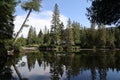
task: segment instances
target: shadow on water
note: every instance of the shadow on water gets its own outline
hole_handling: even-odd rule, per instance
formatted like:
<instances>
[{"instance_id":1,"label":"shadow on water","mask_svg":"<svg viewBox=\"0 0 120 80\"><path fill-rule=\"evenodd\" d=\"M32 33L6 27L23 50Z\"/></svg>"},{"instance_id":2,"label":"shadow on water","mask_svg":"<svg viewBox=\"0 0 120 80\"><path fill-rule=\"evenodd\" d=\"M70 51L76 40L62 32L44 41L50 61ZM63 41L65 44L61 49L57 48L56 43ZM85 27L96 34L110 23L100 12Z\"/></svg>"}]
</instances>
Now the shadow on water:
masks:
<instances>
[{"instance_id":1,"label":"shadow on water","mask_svg":"<svg viewBox=\"0 0 120 80\"><path fill-rule=\"evenodd\" d=\"M46 52L34 52L30 53L20 54L19 57L15 57L14 60L16 62L14 62L17 66L17 67L22 75L22 78L24 78L24 80L114 80L119 80L120 78L119 76L120 74L120 53L119 51L98 51L94 52L90 51L82 51L78 53L64 53ZM10 73L11 77L6 77L8 78L7 80L13 79L17 78L15 76L14 70L12 69L11 68L12 63L8 60L3 68L9 68L8 71ZM1 76L1 72L0 74ZM18 80L18 78L16 79ZM1 78L0 80L2 80ZM7 72L7 69L6 70Z\"/></svg>"},{"instance_id":2,"label":"shadow on water","mask_svg":"<svg viewBox=\"0 0 120 80\"><path fill-rule=\"evenodd\" d=\"M3 43L0 43L0 80L5 80L7 76L8 79L6 80L10 80L12 77L12 73L11 75L12 72L9 66L6 66L7 58L7 49L6 51L5 47Z\"/></svg>"},{"instance_id":3,"label":"shadow on water","mask_svg":"<svg viewBox=\"0 0 120 80\"><path fill-rule=\"evenodd\" d=\"M8 55L10 56L7 55L7 51L3 43L0 43L0 80L9 80L13 79L11 66L13 66L17 73L20 80L22 80L18 70L17 67L16 67L14 62L18 60L15 59L19 57L16 57L19 55L12 56Z\"/></svg>"}]
</instances>

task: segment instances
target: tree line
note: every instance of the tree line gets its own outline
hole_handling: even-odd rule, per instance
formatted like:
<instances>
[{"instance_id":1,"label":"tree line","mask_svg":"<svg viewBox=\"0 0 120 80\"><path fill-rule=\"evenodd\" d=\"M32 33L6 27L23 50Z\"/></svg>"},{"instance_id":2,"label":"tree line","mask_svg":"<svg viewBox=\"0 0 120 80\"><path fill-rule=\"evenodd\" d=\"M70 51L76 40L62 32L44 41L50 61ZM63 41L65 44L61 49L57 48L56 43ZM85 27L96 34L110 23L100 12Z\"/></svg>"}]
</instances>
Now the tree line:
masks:
<instances>
[{"instance_id":1,"label":"tree line","mask_svg":"<svg viewBox=\"0 0 120 80\"><path fill-rule=\"evenodd\" d=\"M61 21L59 17L60 17L59 12L58 6L56 3L54 9L51 24L52 22L51 29L52 30L47 30L47 27L45 32L41 32L43 31L41 29L39 33L37 36L35 29L33 30L32 34L35 34L31 36L31 31L29 31L28 37L29 38L25 39L22 37L20 37L18 42L16 44L22 45L31 44L48 45L64 45L68 46L73 45L77 45L83 48L85 47L87 48L100 47L104 48L108 47L112 48L119 47L119 28L115 27L116 28L107 28L101 23L105 23L103 22L99 23L98 27L97 29L93 27L97 22L92 19L91 22L91 28L87 28L80 25L78 22L72 21L69 18L68 22L67 27L65 26L64 25L62 21ZM2 13L0 13L0 22L1 20L0 27L0 41L1 47L2 49L4 45L10 45L10 42L11 44L13 40L8 41L8 39L13 39L13 35L14 23L13 23L15 15L14 17L14 14L16 5L17 5L22 2L19 2L19 0L13 0L7 1L1 0L0 3L0 11L1 9ZM37 3L37 0L31 0L33 1L22 3L22 8L25 10L31 10L31 9L35 11L39 11L40 3ZM88 13L89 19L91 15L90 14L94 13L94 11L92 12L93 7L99 7L99 6L92 4L92 8L91 6L88 10ZM115 2L118 3L117 7L118 6L119 8L119 0ZM97 0L92 0L92 2L96 1ZM104 0L100 0L99 3L100 1L102 2ZM38 0L39 2L41 2L41 0ZM115 8L114 5L113 8ZM25 26L25 24L22 25ZM65 27L67 28L65 30ZM103 8L102 10L104 10ZM100 15L99 17L101 17ZM104 19L103 17L102 19ZM119 14L119 11L118 12ZM92 13L89 13L90 12ZM119 17L118 18L119 20ZM106 21L106 18L105 19ZM119 24L119 21L118 22ZM93 23L94 22L96 23Z\"/></svg>"},{"instance_id":2,"label":"tree line","mask_svg":"<svg viewBox=\"0 0 120 80\"><path fill-rule=\"evenodd\" d=\"M36 31L31 25L31 27L29 31L27 39L26 38L26 44L30 45L29 44L33 45L34 44L38 44L42 46L45 45L43 46L47 45L46 46L52 45L65 46L80 46L82 48L120 48L120 38L119 33L120 35L120 29L117 27L110 27L106 28L106 26L102 24L98 26L96 26L95 27L95 23L91 23L91 27L89 28L85 27L81 25L77 22L73 22L75 21L71 22L70 26L68 26L65 30L64 27L66 26L62 26L62 28L57 30L61 31L58 33L54 33L54 36L52 32L50 32L45 26L45 31L40 30L37 36ZM21 43L25 43L24 41L21 41ZM22 37L21 37L21 38L25 39ZM69 20L68 23L70 22ZM97 29L95 28L97 27Z\"/></svg>"},{"instance_id":3,"label":"tree line","mask_svg":"<svg viewBox=\"0 0 120 80\"><path fill-rule=\"evenodd\" d=\"M63 22L60 19L59 11L58 6L56 3L55 5L51 22L52 23L51 28L49 31L45 25L44 33L41 29L38 34L37 36L35 28L31 26L29 30L26 44L31 44L48 45L46 46L50 45L54 45L69 46L67 47L72 46L80 46L82 48L119 48L120 46L120 41L119 43L120 37L119 38L120 31L119 27L108 27L108 28L103 24L99 24L98 27L95 23L91 23L91 26L89 28L84 26L80 25L81 24L75 21L70 21L72 20L68 19L67 26L64 26Z\"/></svg>"}]
</instances>

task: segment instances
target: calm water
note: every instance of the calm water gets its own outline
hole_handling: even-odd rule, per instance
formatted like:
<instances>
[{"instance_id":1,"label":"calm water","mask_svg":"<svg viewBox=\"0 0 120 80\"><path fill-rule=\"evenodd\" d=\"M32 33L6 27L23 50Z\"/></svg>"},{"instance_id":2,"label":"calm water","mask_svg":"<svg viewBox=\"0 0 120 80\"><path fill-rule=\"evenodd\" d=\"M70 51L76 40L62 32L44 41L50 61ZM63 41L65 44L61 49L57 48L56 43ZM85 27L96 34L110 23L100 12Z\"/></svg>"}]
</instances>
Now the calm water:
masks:
<instances>
[{"instance_id":1,"label":"calm water","mask_svg":"<svg viewBox=\"0 0 120 80\"><path fill-rule=\"evenodd\" d=\"M24 78L24 80L120 80L120 51L116 52L108 51L110 52L105 52L97 51L99 52L86 51L82 51L78 53L56 53L42 52L38 52L21 54L16 58L12 58L22 78ZM11 60L11 58L8 58L6 63L3 65L5 66L0 69L0 80L19 80L18 76L13 66L11 65L13 64Z\"/></svg>"}]
</instances>

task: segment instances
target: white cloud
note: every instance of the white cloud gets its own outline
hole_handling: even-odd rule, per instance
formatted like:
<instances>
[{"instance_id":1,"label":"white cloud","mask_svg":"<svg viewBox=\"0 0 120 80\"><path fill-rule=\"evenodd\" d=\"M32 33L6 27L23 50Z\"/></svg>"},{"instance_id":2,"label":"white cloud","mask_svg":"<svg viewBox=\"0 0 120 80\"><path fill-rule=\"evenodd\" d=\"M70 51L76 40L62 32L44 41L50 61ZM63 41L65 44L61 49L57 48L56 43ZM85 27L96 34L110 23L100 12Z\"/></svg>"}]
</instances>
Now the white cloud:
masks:
<instances>
[{"instance_id":1,"label":"white cloud","mask_svg":"<svg viewBox=\"0 0 120 80\"><path fill-rule=\"evenodd\" d=\"M60 19L64 24L65 28L66 27L68 19L66 16L62 15L60 15Z\"/></svg>"},{"instance_id":2,"label":"white cloud","mask_svg":"<svg viewBox=\"0 0 120 80\"><path fill-rule=\"evenodd\" d=\"M31 13L31 14L26 24L27 24L36 28L36 32L38 33L40 29L44 30L45 25L47 28L48 29L50 29L51 22L52 16L52 11L42 11L44 12L36 13ZM18 31L26 16L27 15L18 15L15 19L14 23L15 25L15 30L14 28L15 33ZM30 27L26 28L23 28L22 32L20 33L24 35L24 37L27 37L28 33ZM67 24L67 17L63 15L60 15L61 22L62 20L65 25Z\"/></svg>"}]
</instances>

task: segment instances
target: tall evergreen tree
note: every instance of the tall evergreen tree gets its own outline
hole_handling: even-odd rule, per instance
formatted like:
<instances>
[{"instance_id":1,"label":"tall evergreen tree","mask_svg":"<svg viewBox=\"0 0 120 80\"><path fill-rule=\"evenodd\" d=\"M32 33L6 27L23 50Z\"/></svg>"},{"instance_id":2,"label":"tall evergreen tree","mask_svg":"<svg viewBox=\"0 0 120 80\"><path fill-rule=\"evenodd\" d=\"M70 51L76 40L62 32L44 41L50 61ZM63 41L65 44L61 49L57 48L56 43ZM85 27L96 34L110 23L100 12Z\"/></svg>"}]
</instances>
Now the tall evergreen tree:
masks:
<instances>
[{"instance_id":1,"label":"tall evergreen tree","mask_svg":"<svg viewBox=\"0 0 120 80\"><path fill-rule=\"evenodd\" d=\"M48 30L47 33L44 34L43 41L44 46L45 45L49 45L51 41L50 32Z\"/></svg>"},{"instance_id":2,"label":"tall evergreen tree","mask_svg":"<svg viewBox=\"0 0 120 80\"><path fill-rule=\"evenodd\" d=\"M41 38L42 38L43 34L42 30L40 30L38 34L38 37Z\"/></svg>"},{"instance_id":3,"label":"tall evergreen tree","mask_svg":"<svg viewBox=\"0 0 120 80\"><path fill-rule=\"evenodd\" d=\"M36 28L34 26L34 30L33 28L34 32L33 37L33 43L36 44L37 44L38 40L37 33L36 32Z\"/></svg>"},{"instance_id":4,"label":"tall evergreen tree","mask_svg":"<svg viewBox=\"0 0 120 80\"><path fill-rule=\"evenodd\" d=\"M0 40L2 40L12 38L13 31L14 27L14 22L13 24L14 19L14 15L13 15L15 10L16 2L16 0L0 0L0 12L1 10L0 17Z\"/></svg>"},{"instance_id":5,"label":"tall evergreen tree","mask_svg":"<svg viewBox=\"0 0 120 80\"><path fill-rule=\"evenodd\" d=\"M41 29L38 34L38 38L37 36L38 40L38 42L37 43L42 45L43 43L43 33Z\"/></svg>"},{"instance_id":6,"label":"tall evergreen tree","mask_svg":"<svg viewBox=\"0 0 120 80\"><path fill-rule=\"evenodd\" d=\"M50 33L46 26L45 27L43 37L43 44L45 45L49 45L51 41L51 38Z\"/></svg>"},{"instance_id":7,"label":"tall evergreen tree","mask_svg":"<svg viewBox=\"0 0 120 80\"><path fill-rule=\"evenodd\" d=\"M120 33L120 29L119 28L115 28L115 44L117 48L120 48L120 36L118 36Z\"/></svg>"},{"instance_id":8,"label":"tall evergreen tree","mask_svg":"<svg viewBox=\"0 0 120 80\"><path fill-rule=\"evenodd\" d=\"M0 61L4 61L2 62L6 63L4 62L7 57L4 57L7 55L7 51L5 46L5 42L3 42L7 39L8 39L12 38L14 26L13 20L14 22L14 15L13 15L15 11L16 1L17 0L0 0L0 12L1 10L0 15L0 51L1 49L0 53L0 57L1 57ZM0 64L2 67L1 63Z\"/></svg>"},{"instance_id":9,"label":"tall evergreen tree","mask_svg":"<svg viewBox=\"0 0 120 80\"><path fill-rule=\"evenodd\" d=\"M91 37L90 43L91 47L93 47L94 48L96 44L96 32L95 27L95 23L91 23L91 27L90 34L90 39Z\"/></svg>"},{"instance_id":10,"label":"tall evergreen tree","mask_svg":"<svg viewBox=\"0 0 120 80\"><path fill-rule=\"evenodd\" d=\"M28 11L28 13L22 25L21 26L21 27L17 33L15 37L15 39L13 44L14 46L17 40L17 38L20 33L25 25L26 22L32 11L40 11L41 3L42 0L30 0L28 1L23 3L21 6L25 11Z\"/></svg>"},{"instance_id":11,"label":"tall evergreen tree","mask_svg":"<svg viewBox=\"0 0 120 80\"><path fill-rule=\"evenodd\" d=\"M115 35L114 37L115 33L115 30L113 28L109 28L107 32L108 32L107 39L107 45L111 48L115 48Z\"/></svg>"},{"instance_id":12,"label":"tall evergreen tree","mask_svg":"<svg viewBox=\"0 0 120 80\"><path fill-rule=\"evenodd\" d=\"M73 36L75 44L80 44L80 24L76 22L73 22L72 25L73 31L73 35L75 36Z\"/></svg>"},{"instance_id":13,"label":"tall evergreen tree","mask_svg":"<svg viewBox=\"0 0 120 80\"><path fill-rule=\"evenodd\" d=\"M84 48L88 48L88 46L89 42L88 44L89 41L87 37L87 28L85 27L80 26L82 27L80 31L81 36L80 34L81 47Z\"/></svg>"},{"instance_id":14,"label":"tall evergreen tree","mask_svg":"<svg viewBox=\"0 0 120 80\"><path fill-rule=\"evenodd\" d=\"M73 32L71 24L71 20L69 18L66 31L66 45L69 46L74 45L73 34Z\"/></svg>"},{"instance_id":15,"label":"tall evergreen tree","mask_svg":"<svg viewBox=\"0 0 120 80\"><path fill-rule=\"evenodd\" d=\"M60 20L59 16L60 18L58 6L59 5L55 4L54 11L52 16L52 20L51 23L52 21L51 30L51 39L52 37L51 42L53 44L59 44L60 42L60 29L59 31L60 24Z\"/></svg>"},{"instance_id":16,"label":"tall evergreen tree","mask_svg":"<svg viewBox=\"0 0 120 80\"><path fill-rule=\"evenodd\" d=\"M34 26L34 38L36 38L37 37L36 28Z\"/></svg>"},{"instance_id":17,"label":"tall evergreen tree","mask_svg":"<svg viewBox=\"0 0 120 80\"><path fill-rule=\"evenodd\" d=\"M106 39L107 41L106 35L107 37L105 25L101 24L100 27L99 31L100 39L100 43L102 48L105 48L106 44Z\"/></svg>"},{"instance_id":18,"label":"tall evergreen tree","mask_svg":"<svg viewBox=\"0 0 120 80\"><path fill-rule=\"evenodd\" d=\"M34 42L34 28L31 26L28 33L27 44L33 44Z\"/></svg>"},{"instance_id":19,"label":"tall evergreen tree","mask_svg":"<svg viewBox=\"0 0 120 80\"><path fill-rule=\"evenodd\" d=\"M60 44L64 44L65 40L65 37L64 26L63 22L61 23L60 24L59 30L60 34L60 41L61 39Z\"/></svg>"}]
</instances>

